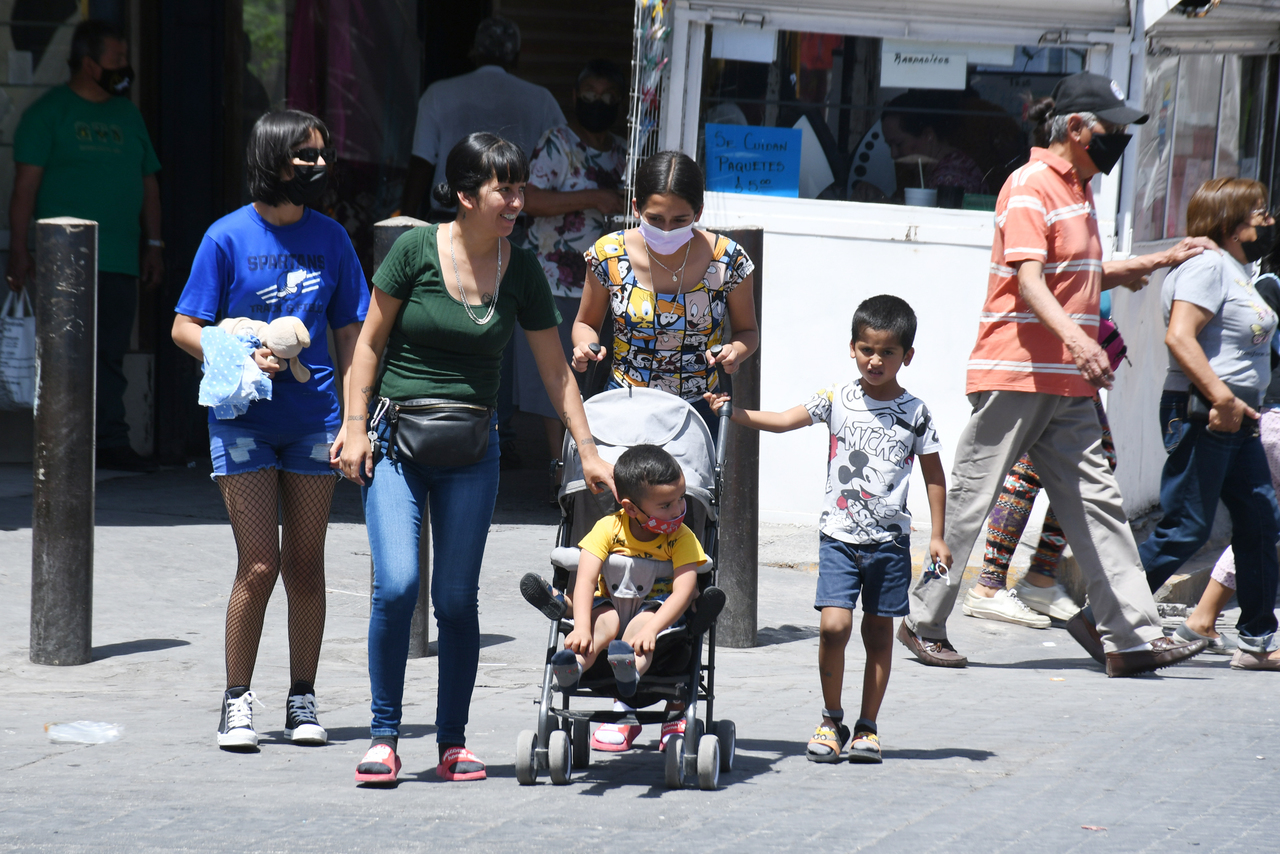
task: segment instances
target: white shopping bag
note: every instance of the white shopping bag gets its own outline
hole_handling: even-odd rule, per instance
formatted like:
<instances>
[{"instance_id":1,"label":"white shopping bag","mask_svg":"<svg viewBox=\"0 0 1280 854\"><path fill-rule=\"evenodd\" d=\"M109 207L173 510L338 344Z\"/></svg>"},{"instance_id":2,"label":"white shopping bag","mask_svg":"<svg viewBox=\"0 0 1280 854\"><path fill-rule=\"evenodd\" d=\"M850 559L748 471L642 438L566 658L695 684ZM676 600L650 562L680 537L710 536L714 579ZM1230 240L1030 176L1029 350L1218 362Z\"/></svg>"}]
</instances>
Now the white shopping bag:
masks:
<instances>
[{"instance_id":1,"label":"white shopping bag","mask_svg":"<svg viewBox=\"0 0 1280 854\"><path fill-rule=\"evenodd\" d=\"M11 291L0 308L0 410L32 409L34 401L35 371L35 319L26 292L15 293Z\"/></svg>"}]
</instances>

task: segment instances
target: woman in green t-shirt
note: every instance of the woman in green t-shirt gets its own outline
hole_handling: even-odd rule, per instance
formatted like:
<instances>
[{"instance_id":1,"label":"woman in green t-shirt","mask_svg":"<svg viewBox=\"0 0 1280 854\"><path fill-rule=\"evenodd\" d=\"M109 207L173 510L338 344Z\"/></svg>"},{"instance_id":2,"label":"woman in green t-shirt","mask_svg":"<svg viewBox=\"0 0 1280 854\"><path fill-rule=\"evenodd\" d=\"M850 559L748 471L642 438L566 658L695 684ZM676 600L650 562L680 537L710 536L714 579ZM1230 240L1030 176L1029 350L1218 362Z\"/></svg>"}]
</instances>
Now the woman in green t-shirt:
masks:
<instances>
[{"instance_id":1,"label":"woman in green t-shirt","mask_svg":"<svg viewBox=\"0 0 1280 854\"><path fill-rule=\"evenodd\" d=\"M430 593L439 628L437 718L438 776L447 780L484 779L486 766L465 747L465 729L479 658L478 585L483 553L498 488L499 456L495 408L502 353L517 322L523 327L548 393L579 448L586 480L596 489L612 488L612 469L596 452L576 382L563 355L557 329L560 319L541 265L531 251L512 247L507 238L523 205L530 165L519 147L491 133L473 133L455 146L446 159L446 182L434 190L440 204L458 203L454 222L411 230L399 238L376 274L369 312L355 349L346 396L346 420L334 448L345 476L361 483L375 575L368 644L372 700L372 745L357 770L358 783L393 783L401 762L396 754L411 617L419 595L418 534L424 507L429 503L435 565ZM376 419L378 450L372 449L365 422L372 404L425 398L443 399L490 409L487 453L475 464L436 466L389 458L387 419ZM378 376L379 355L386 360Z\"/></svg>"}]
</instances>

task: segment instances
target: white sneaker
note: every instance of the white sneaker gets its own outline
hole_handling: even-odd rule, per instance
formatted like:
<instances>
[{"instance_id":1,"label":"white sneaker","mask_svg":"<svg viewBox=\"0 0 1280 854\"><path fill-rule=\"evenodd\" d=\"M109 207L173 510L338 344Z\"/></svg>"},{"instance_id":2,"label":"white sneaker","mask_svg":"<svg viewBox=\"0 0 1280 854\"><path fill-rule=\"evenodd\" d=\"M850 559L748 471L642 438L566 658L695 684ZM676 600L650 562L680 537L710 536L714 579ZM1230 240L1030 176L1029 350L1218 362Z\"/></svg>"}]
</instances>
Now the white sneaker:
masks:
<instances>
[{"instance_id":1,"label":"white sneaker","mask_svg":"<svg viewBox=\"0 0 1280 854\"><path fill-rule=\"evenodd\" d=\"M1067 593L1061 585L1056 583L1050 587L1042 588L1031 585L1024 578L1014 588L1021 601L1032 609L1053 619L1066 622L1076 615L1081 609Z\"/></svg>"},{"instance_id":2,"label":"white sneaker","mask_svg":"<svg viewBox=\"0 0 1280 854\"><path fill-rule=\"evenodd\" d=\"M316 698L312 693L288 695L286 706L286 722L284 735L295 744L316 745L323 745L327 743L327 731L318 723Z\"/></svg>"},{"instance_id":3,"label":"white sneaker","mask_svg":"<svg viewBox=\"0 0 1280 854\"><path fill-rule=\"evenodd\" d=\"M1044 629L1050 626L1049 618L1033 611L1024 604L1013 590L1003 589L996 592L994 596L989 598L976 594L971 588L966 594L963 606L963 613L968 616L1007 622L1034 628Z\"/></svg>"},{"instance_id":4,"label":"white sneaker","mask_svg":"<svg viewBox=\"0 0 1280 854\"><path fill-rule=\"evenodd\" d=\"M224 693L221 716L217 739L219 748L235 750L255 749L258 745L258 737L253 725L251 704L257 700L252 691L247 691L239 697L233 697L228 693Z\"/></svg>"}]
</instances>

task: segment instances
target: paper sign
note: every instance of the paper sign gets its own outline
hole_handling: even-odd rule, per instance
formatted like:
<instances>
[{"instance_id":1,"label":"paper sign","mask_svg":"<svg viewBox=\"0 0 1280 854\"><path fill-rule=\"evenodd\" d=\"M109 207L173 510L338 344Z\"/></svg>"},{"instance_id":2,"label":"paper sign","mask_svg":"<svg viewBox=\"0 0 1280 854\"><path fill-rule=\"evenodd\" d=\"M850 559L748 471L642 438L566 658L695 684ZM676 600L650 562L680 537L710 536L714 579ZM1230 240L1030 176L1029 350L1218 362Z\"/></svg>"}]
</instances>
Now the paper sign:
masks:
<instances>
[{"instance_id":1,"label":"paper sign","mask_svg":"<svg viewBox=\"0 0 1280 854\"><path fill-rule=\"evenodd\" d=\"M798 197L803 133L799 129L715 124L705 125L705 154L707 191Z\"/></svg>"},{"instance_id":2,"label":"paper sign","mask_svg":"<svg viewBox=\"0 0 1280 854\"><path fill-rule=\"evenodd\" d=\"M729 24L716 23L712 30L711 58L766 63L771 63L776 59L777 39L777 30Z\"/></svg>"},{"instance_id":3,"label":"paper sign","mask_svg":"<svg viewBox=\"0 0 1280 854\"><path fill-rule=\"evenodd\" d=\"M964 90L967 80L967 54L963 52L946 53L935 49L933 45L904 41L887 40L882 41L881 76L880 85L884 87Z\"/></svg>"}]
</instances>

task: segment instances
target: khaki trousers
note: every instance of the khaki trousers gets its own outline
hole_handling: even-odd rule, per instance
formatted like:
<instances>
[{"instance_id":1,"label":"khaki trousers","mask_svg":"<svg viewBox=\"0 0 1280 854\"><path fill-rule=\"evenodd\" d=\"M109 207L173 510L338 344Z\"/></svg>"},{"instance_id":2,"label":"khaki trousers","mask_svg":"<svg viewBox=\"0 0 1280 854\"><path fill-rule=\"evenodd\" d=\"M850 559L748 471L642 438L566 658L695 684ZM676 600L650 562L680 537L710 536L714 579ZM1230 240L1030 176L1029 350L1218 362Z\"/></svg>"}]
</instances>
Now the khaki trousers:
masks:
<instances>
[{"instance_id":1,"label":"khaki trousers","mask_svg":"<svg viewBox=\"0 0 1280 854\"><path fill-rule=\"evenodd\" d=\"M964 567L1012 465L1024 453L1028 453L1083 574L1092 611L1107 651L1127 649L1163 636L1161 624L1123 508L1118 484L1101 451L1101 427L1091 399L1029 392L989 391L968 395L974 410L958 444L948 496L944 538L957 564L953 572L941 574L925 571L912 587L908 626L923 638L946 639L946 623L959 593Z\"/></svg>"}]
</instances>

